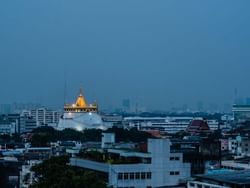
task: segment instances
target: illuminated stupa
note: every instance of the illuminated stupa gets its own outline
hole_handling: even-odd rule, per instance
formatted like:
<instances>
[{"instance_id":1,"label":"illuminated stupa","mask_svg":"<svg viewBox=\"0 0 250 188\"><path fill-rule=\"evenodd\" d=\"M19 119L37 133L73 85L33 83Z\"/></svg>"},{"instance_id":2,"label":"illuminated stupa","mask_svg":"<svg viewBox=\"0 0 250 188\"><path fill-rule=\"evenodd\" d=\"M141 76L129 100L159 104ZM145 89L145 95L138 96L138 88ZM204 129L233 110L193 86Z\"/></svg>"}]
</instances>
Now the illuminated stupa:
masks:
<instances>
[{"instance_id":1,"label":"illuminated stupa","mask_svg":"<svg viewBox=\"0 0 250 188\"><path fill-rule=\"evenodd\" d=\"M64 112L63 116L59 119L58 129L61 130L68 128L77 129L75 130L81 131L85 129L106 129L104 128L102 119L100 115L98 115L98 109L97 104L87 104L84 98L83 93L81 88L80 93L81 94L79 94L74 104L65 104L64 108Z\"/></svg>"},{"instance_id":2,"label":"illuminated stupa","mask_svg":"<svg viewBox=\"0 0 250 188\"><path fill-rule=\"evenodd\" d=\"M82 89L80 89L80 93L75 102L76 103L70 104L66 104L64 107L64 112L70 112L74 113L85 112L93 112L97 113L98 109L96 104L89 104L88 106L84 98L83 94Z\"/></svg>"}]
</instances>

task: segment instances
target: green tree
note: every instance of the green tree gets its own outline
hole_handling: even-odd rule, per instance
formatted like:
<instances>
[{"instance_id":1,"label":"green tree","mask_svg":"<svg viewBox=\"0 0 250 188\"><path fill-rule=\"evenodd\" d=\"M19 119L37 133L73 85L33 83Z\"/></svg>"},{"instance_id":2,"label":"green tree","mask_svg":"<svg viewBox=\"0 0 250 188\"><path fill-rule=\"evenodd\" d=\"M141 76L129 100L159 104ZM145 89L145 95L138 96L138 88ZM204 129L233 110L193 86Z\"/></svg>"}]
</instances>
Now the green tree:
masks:
<instances>
[{"instance_id":1,"label":"green tree","mask_svg":"<svg viewBox=\"0 0 250 188\"><path fill-rule=\"evenodd\" d=\"M52 127L44 126L45 127L40 127L34 130L31 142L32 146L48 146L50 142L59 141L57 140L64 141L68 141L70 140L86 142L87 141L93 141L100 142L101 140L101 135L103 131L99 129L87 129L83 131L77 131L73 129L67 129L60 131L56 130ZM114 127L109 129L105 132L111 132L115 133L116 141L118 142L122 141L129 142L129 141L136 142L142 142L147 141L148 138L152 138L153 136L146 132L140 131L139 132L136 128L130 129L131 130L120 128Z\"/></svg>"},{"instance_id":2,"label":"green tree","mask_svg":"<svg viewBox=\"0 0 250 188\"><path fill-rule=\"evenodd\" d=\"M13 134L11 138L14 142L18 143L22 142L22 138L21 138L20 134L16 133L14 134Z\"/></svg>"},{"instance_id":3,"label":"green tree","mask_svg":"<svg viewBox=\"0 0 250 188\"><path fill-rule=\"evenodd\" d=\"M116 141L118 142L122 141L127 142L131 141L134 142L143 142L147 141L148 138L153 138L153 136L152 135L148 133L143 131L139 131L135 128L129 129L131 130L115 127L108 129L107 132L111 132L115 133Z\"/></svg>"},{"instance_id":4,"label":"green tree","mask_svg":"<svg viewBox=\"0 0 250 188\"><path fill-rule=\"evenodd\" d=\"M58 157L53 157L49 160L45 160L44 162L33 167L32 169L35 173L37 178L37 182L36 182L29 188L85 188L105 188L106 184L100 178L96 173L80 169L77 169L69 166L66 164L70 161L69 160L68 156L62 156Z\"/></svg>"},{"instance_id":5,"label":"green tree","mask_svg":"<svg viewBox=\"0 0 250 188\"><path fill-rule=\"evenodd\" d=\"M32 137L31 143L32 147L47 147L51 144L49 143L53 140L51 140L49 135L47 134L34 134Z\"/></svg>"}]
</instances>

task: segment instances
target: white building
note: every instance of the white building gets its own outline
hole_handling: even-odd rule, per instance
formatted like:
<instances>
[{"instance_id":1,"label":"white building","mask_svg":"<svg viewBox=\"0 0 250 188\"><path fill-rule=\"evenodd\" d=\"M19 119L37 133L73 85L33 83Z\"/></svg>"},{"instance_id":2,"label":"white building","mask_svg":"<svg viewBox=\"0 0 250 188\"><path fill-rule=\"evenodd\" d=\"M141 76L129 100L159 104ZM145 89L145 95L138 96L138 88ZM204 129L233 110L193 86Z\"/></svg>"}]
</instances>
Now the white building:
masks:
<instances>
[{"instance_id":1,"label":"white building","mask_svg":"<svg viewBox=\"0 0 250 188\"><path fill-rule=\"evenodd\" d=\"M33 129L37 128L37 124L36 119L35 121L32 117L28 117L24 116L26 117L21 117L21 124L23 128L24 126L24 131L22 132L32 132Z\"/></svg>"},{"instance_id":2,"label":"white building","mask_svg":"<svg viewBox=\"0 0 250 188\"><path fill-rule=\"evenodd\" d=\"M124 117L124 122L125 126L130 127L136 127L140 130L158 130L162 132L173 133L173 134L182 131L186 130L192 120L197 119L201 119L203 118L183 117L126 117L125 119ZM207 120L208 125L211 131L212 130L217 130L218 128L219 122L216 120Z\"/></svg>"},{"instance_id":3,"label":"white building","mask_svg":"<svg viewBox=\"0 0 250 188\"><path fill-rule=\"evenodd\" d=\"M85 129L94 129L92 128L99 129L104 129L108 128L104 126L101 116L98 113L98 108L97 104L87 104L83 95L82 90L81 90L74 104L65 104L64 107L64 112L62 117L60 118L57 129L62 130L68 128L75 129L79 131L81 131Z\"/></svg>"},{"instance_id":4,"label":"white building","mask_svg":"<svg viewBox=\"0 0 250 188\"><path fill-rule=\"evenodd\" d=\"M118 115L102 115L103 124L105 127L122 126L123 118L122 116Z\"/></svg>"},{"instance_id":5,"label":"white building","mask_svg":"<svg viewBox=\"0 0 250 188\"><path fill-rule=\"evenodd\" d=\"M112 147L115 143L115 134L113 133L102 133L102 144L101 146L104 150L104 148L108 148Z\"/></svg>"},{"instance_id":6,"label":"white building","mask_svg":"<svg viewBox=\"0 0 250 188\"><path fill-rule=\"evenodd\" d=\"M108 185L117 188L129 187L138 188L146 188L151 187L153 188L167 186L175 186L185 182L186 178L190 177L191 165L183 162L183 157L182 153L171 153L170 148L171 142L167 139L148 139L148 152L146 153L136 152L124 150L108 149L108 153L112 154L116 154L123 158L135 158L140 159L140 162L136 163L114 164L98 162L77 158L71 158L70 163L72 166L76 166L101 172L108 174Z\"/></svg>"},{"instance_id":7,"label":"white building","mask_svg":"<svg viewBox=\"0 0 250 188\"><path fill-rule=\"evenodd\" d=\"M55 111L45 108L39 108L37 109L31 110L30 114L33 119L36 120L37 124L37 126L41 126L45 125L54 126L58 124L60 117L61 113L59 111Z\"/></svg>"}]
</instances>

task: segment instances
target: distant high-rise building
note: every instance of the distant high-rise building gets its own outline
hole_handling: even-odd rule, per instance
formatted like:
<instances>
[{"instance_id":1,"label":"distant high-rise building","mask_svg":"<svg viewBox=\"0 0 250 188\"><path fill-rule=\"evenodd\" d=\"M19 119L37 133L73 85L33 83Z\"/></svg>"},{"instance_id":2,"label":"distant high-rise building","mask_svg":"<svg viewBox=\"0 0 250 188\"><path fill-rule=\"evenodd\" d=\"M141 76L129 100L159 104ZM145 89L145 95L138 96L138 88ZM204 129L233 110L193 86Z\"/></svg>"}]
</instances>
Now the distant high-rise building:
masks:
<instances>
[{"instance_id":1,"label":"distant high-rise building","mask_svg":"<svg viewBox=\"0 0 250 188\"><path fill-rule=\"evenodd\" d=\"M217 112L218 110L219 109L217 104L213 103L211 103L210 105L209 103L209 108L210 112Z\"/></svg>"},{"instance_id":2,"label":"distant high-rise building","mask_svg":"<svg viewBox=\"0 0 250 188\"><path fill-rule=\"evenodd\" d=\"M129 112L131 108L131 104L129 99L124 99L122 102L122 106L124 111L127 112Z\"/></svg>"},{"instance_id":3,"label":"distant high-rise building","mask_svg":"<svg viewBox=\"0 0 250 188\"><path fill-rule=\"evenodd\" d=\"M188 111L188 105L187 104L183 104L181 108L182 111L184 112Z\"/></svg>"},{"instance_id":4,"label":"distant high-rise building","mask_svg":"<svg viewBox=\"0 0 250 188\"><path fill-rule=\"evenodd\" d=\"M0 104L0 114L7 114L11 113L11 105L9 104Z\"/></svg>"},{"instance_id":5,"label":"distant high-rise building","mask_svg":"<svg viewBox=\"0 0 250 188\"><path fill-rule=\"evenodd\" d=\"M244 105L244 99L240 98L238 98L235 100L235 104L238 105Z\"/></svg>"},{"instance_id":6,"label":"distant high-rise building","mask_svg":"<svg viewBox=\"0 0 250 188\"><path fill-rule=\"evenodd\" d=\"M250 97L249 97L247 98L246 99L246 105L250 105Z\"/></svg>"},{"instance_id":7,"label":"distant high-rise building","mask_svg":"<svg viewBox=\"0 0 250 188\"><path fill-rule=\"evenodd\" d=\"M230 112L231 110L231 104L227 103L225 103L223 107L223 111L226 112Z\"/></svg>"},{"instance_id":8,"label":"distant high-rise building","mask_svg":"<svg viewBox=\"0 0 250 188\"><path fill-rule=\"evenodd\" d=\"M202 101L198 101L200 102L197 102L197 110L199 111L203 111L204 109L204 105Z\"/></svg>"},{"instance_id":9,"label":"distant high-rise building","mask_svg":"<svg viewBox=\"0 0 250 188\"><path fill-rule=\"evenodd\" d=\"M58 124L61 114L59 111L56 111L45 108L40 108L36 109L32 109L30 113L32 118L37 121L37 126L49 125L53 125L56 126Z\"/></svg>"},{"instance_id":10,"label":"distant high-rise building","mask_svg":"<svg viewBox=\"0 0 250 188\"><path fill-rule=\"evenodd\" d=\"M41 105L40 104L32 103L13 103L11 104L0 104L0 114L7 114L14 113L18 113L23 112L21 111L25 109L27 110L36 109L41 107Z\"/></svg>"}]
</instances>

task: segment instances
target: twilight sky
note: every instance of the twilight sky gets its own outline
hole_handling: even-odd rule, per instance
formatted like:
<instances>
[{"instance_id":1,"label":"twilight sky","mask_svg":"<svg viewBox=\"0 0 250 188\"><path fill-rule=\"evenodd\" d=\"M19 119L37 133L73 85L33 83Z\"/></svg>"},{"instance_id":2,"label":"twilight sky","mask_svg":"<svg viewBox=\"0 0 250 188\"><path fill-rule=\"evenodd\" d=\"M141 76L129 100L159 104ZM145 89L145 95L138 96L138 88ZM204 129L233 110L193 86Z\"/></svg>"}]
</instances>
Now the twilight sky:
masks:
<instances>
[{"instance_id":1,"label":"twilight sky","mask_svg":"<svg viewBox=\"0 0 250 188\"><path fill-rule=\"evenodd\" d=\"M97 100L101 107L120 106L122 99L128 98L150 109L167 109L171 106L180 106L185 104L194 106L200 101L207 105L217 104L222 106L226 103L232 104L234 97L234 89L237 88L239 96L244 97L250 96L250 19L250 0L233 1L229 0L211 0L207 1L195 0L159 0L155 1L139 0L114 1L94 0L42 0L38 1L30 0L1 0L0 5L0 78L1 82L0 103L25 102L35 102L58 107L62 107L64 98L64 84L67 79L67 101L72 102L80 86L84 87L85 94L87 101Z\"/></svg>"}]
</instances>

